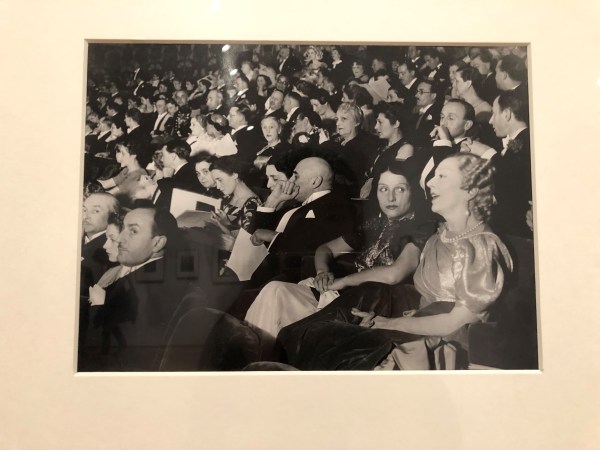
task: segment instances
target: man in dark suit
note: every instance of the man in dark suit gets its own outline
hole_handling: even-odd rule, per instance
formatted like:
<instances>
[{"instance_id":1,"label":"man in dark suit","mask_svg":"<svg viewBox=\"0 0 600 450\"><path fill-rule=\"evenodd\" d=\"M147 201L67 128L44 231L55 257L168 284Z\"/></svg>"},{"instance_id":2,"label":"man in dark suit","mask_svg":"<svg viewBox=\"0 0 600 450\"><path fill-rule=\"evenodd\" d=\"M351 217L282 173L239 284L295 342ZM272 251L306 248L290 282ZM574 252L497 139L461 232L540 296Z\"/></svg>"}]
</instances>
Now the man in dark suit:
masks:
<instances>
[{"instance_id":1,"label":"man in dark suit","mask_svg":"<svg viewBox=\"0 0 600 450\"><path fill-rule=\"evenodd\" d=\"M461 151L461 146L463 142L468 140L471 135L475 122L475 112L473 106L461 99L450 99L444 106L441 112L439 125L435 126L433 132L433 144L422 149L418 154L414 156L414 162L421 172L419 183L425 192L427 200L430 201L430 191L427 183L434 177L436 168L442 160L451 155ZM483 153L479 155L486 159L492 158L495 152L492 150Z\"/></svg>"},{"instance_id":2,"label":"man in dark suit","mask_svg":"<svg viewBox=\"0 0 600 450\"><path fill-rule=\"evenodd\" d=\"M111 127L113 122L110 118L105 116L99 120L97 129L99 134L93 135L94 139L90 143L90 149L89 153L93 155L106 152L106 140L110 137L111 131ZM88 136L86 136L86 145L88 141Z\"/></svg>"},{"instance_id":3,"label":"man in dark suit","mask_svg":"<svg viewBox=\"0 0 600 450\"><path fill-rule=\"evenodd\" d=\"M354 210L348 199L332 192L334 175L330 165L323 158L309 157L298 162L291 179L277 187L281 192L279 198L282 203L293 199L302 202L301 206L291 209L283 215L275 230L258 229L251 237L255 245L267 244L270 254L262 268L269 267L266 271L254 274L265 281L280 273L286 281L295 282L300 281L302 260L303 256L312 256L318 246L339 236L352 229L354 221Z\"/></svg>"},{"instance_id":4,"label":"man in dark suit","mask_svg":"<svg viewBox=\"0 0 600 450\"><path fill-rule=\"evenodd\" d=\"M198 193L203 192L203 188L198 179L193 165L188 162L191 152L191 148L187 142L180 140L174 140L166 143L161 150L162 161L164 165L164 177L158 180L158 190L154 196L164 196L160 203L161 205L170 205L173 190L175 188ZM153 198L153 203L157 204L157 198Z\"/></svg>"},{"instance_id":5,"label":"man in dark suit","mask_svg":"<svg viewBox=\"0 0 600 450\"><path fill-rule=\"evenodd\" d=\"M432 132L435 125L439 123L440 115L443 104L438 98L438 84L431 80L424 80L418 83L416 94L416 105L419 109L415 127L415 131L413 137L413 144L417 147L423 147L428 146L431 141L430 133Z\"/></svg>"},{"instance_id":6,"label":"man in dark suit","mask_svg":"<svg viewBox=\"0 0 600 450\"><path fill-rule=\"evenodd\" d=\"M497 136L502 138L503 148L498 150L492 160L496 168L495 185L495 197L497 201L492 217L491 224L495 231L501 234L509 234L532 239L532 232L526 223L526 215L532 199L532 183L530 137L528 126L528 100L512 90L501 93L493 103L493 114L490 120ZM473 142L465 145L466 149L481 156L485 152L489 152L490 148L484 145Z\"/></svg>"},{"instance_id":7,"label":"man in dark suit","mask_svg":"<svg viewBox=\"0 0 600 450\"><path fill-rule=\"evenodd\" d=\"M277 57L278 64L277 68L279 73L286 75L288 77L294 77L296 73L302 69L302 65L299 59L292 55L291 49L288 47L282 47L279 51Z\"/></svg>"},{"instance_id":8,"label":"man in dark suit","mask_svg":"<svg viewBox=\"0 0 600 450\"><path fill-rule=\"evenodd\" d=\"M442 56L435 48L427 48L422 54L430 70L429 74L427 76L428 80L433 80L439 85L439 92L445 92L450 87L449 68L447 64L442 61Z\"/></svg>"},{"instance_id":9,"label":"man in dark suit","mask_svg":"<svg viewBox=\"0 0 600 450\"><path fill-rule=\"evenodd\" d=\"M253 126L249 126L252 114L250 110L247 106L239 105L241 106L233 106L230 110L227 118L232 129L231 137L235 143L238 150L237 154L240 159L247 163L252 163L256 157L256 154L266 145L266 141L259 128Z\"/></svg>"},{"instance_id":10,"label":"man in dark suit","mask_svg":"<svg viewBox=\"0 0 600 450\"><path fill-rule=\"evenodd\" d=\"M131 108L126 112L125 117L125 124L127 127L127 139L131 142L135 142L146 148L149 146L150 140L150 135L140 126L141 120L141 114L139 110L135 108Z\"/></svg>"},{"instance_id":11,"label":"man in dark suit","mask_svg":"<svg viewBox=\"0 0 600 450\"><path fill-rule=\"evenodd\" d=\"M258 102L258 95L255 89L250 86L250 82L246 76L242 73L239 73L234 80L234 86L236 90L235 96L231 98L230 102L230 106L240 106L244 105L249 107L252 105L256 106Z\"/></svg>"},{"instance_id":12,"label":"man in dark suit","mask_svg":"<svg viewBox=\"0 0 600 450\"><path fill-rule=\"evenodd\" d=\"M282 141L288 142L291 137L292 130L298 115L300 113L300 109L302 98L298 93L291 91L286 94L284 98L283 105L283 109L286 114L285 123L282 130L281 137Z\"/></svg>"},{"instance_id":13,"label":"man in dark suit","mask_svg":"<svg viewBox=\"0 0 600 450\"><path fill-rule=\"evenodd\" d=\"M174 125L173 124L173 117L169 113L167 109L167 104L165 99L161 98L157 98L155 103L157 115L154 121L151 133L152 138L153 137L171 134L170 131Z\"/></svg>"},{"instance_id":14,"label":"man in dark suit","mask_svg":"<svg viewBox=\"0 0 600 450\"><path fill-rule=\"evenodd\" d=\"M492 55L488 49L482 48L479 55L475 56L471 62L471 66L477 69L482 76L482 79L478 94L481 98L491 105L499 93L495 78L495 71L493 65L494 61Z\"/></svg>"},{"instance_id":15,"label":"man in dark suit","mask_svg":"<svg viewBox=\"0 0 600 450\"><path fill-rule=\"evenodd\" d=\"M177 224L173 216L166 211L150 207L132 209L124 218L123 229L118 238L118 260L122 267L118 279L106 288L105 293L104 305L95 318L96 323L104 332L104 336L118 336L118 347L114 360L109 360L109 367L102 367L102 361L97 362L103 370L147 371L157 370L169 335L180 316L188 310L182 300L188 288L188 282L177 277Z\"/></svg>"},{"instance_id":16,"label":"man in dark suit","mask_svg":"<svg viewBox=\"0 0 600 450\"><path fill-rule=\"evenodd\" d=\"M403 103L408 111L412 111L416 104L416 97L417 89L419 84L416 76L417 70L416 66L411 61L407 60L400 63L398 67L398 75L401 85L398 92L398 96L401 98Z\"/></svg>"},{"instance_id":17,"label":"man in dark suit","mask_svg":"<svg viewBox=\"0 0 600 450\"><path fill-rule=\"evenodd\" d=\"M87 335L89 324L90 309L89 300L89 288L95 284L111 265L106 252L103 247L107 241L105 232L108 225L109 214L117 214L119 210L119 203L115 197L106 193L93 193L83 202L83 210L82 223L84 234L82 243L80 283L80 305L79 328L79 351L80 357L87 342Z\"/></svg>"},{"instance_id":18,"label":"man in dark suit","mask_svg":"<svg viewBox=\"0 0 600 450\"><path fill-rule=\"evenodd\" d=\"M191 132L190 124L191 120L191 109L188 103L189 96L185 90L177 90L174 95L175 102L177 103L178 108L176 112L173 116L173 125L172 135L181 138L187 138Z\"/></svg>"},{"instance_id":19,"label":"man in dark suit","mask_svg":"<svg viewBox=\"0 0 600 450\"><path fill-rule=\"evenodd\" d=\"M409 46L407 49L407 59L411 61L415 65L416 69L416 73L419 78L425 73L427 69L427 65L425 61L421 55L421 49L416 46Z\"/></svg>"},{"instance_id":20,"label":"man in dark suit","mask_svg":"<svg viewBox=\"0 0 600 450\"><path fill-rule=\"evenodd\" d=\"M224 98L223 94L220 90L215 88L216 89L211 89L207 95L206 102L209 114L219 114L223 116L227 116L227 110L223 103Z\"/></svg>"},{"instance_id":21,"label":"man in dark suit","mask_svg":"<svg viewBox=\"0 0 600 450\"><path fill-rule=\"evenodd\" d=\"M263 116L268 117L273 117L279 120L285 119L287 115L283 109L283 104L285 95L281 90L275 89L271 94L268 99L268 108Z\"/></svg>"},{"instance_id":22,"label":"man in dark suit","mask_svg":"<svg viewBox=\"0 0 600 450\"><path fill-rule=\"evenodd\" d=\"M524 61L520 57L510 54L501 58L499 62L497 63L495 71L495 78L499 91L513 91L527 101L528 96L527 79L527 68Z\"/></svg>"}]
</instances>

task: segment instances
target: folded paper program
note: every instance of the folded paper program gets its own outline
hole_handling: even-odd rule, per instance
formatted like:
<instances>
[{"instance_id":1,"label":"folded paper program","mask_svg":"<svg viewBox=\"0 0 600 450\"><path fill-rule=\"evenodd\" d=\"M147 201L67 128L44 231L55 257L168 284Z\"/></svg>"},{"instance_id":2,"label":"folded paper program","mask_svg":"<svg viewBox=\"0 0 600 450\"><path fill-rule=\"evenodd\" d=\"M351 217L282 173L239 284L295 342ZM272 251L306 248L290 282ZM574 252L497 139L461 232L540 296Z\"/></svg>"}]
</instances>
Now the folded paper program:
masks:
<instances>
[{"instance_id":1,"label":"folded paper program","mask_svg":"<svg viewBox=\"0 0 600 450\"><path fill-rule=\"evenodd\" d=\"M231 255L227 263L227 267L234 271L240 281L245 281L250 280L254 272L269 253L265 245L256 246L250 241L251 235L242 228L239 232L232 249Z\"/></svg>"}]
</instances>

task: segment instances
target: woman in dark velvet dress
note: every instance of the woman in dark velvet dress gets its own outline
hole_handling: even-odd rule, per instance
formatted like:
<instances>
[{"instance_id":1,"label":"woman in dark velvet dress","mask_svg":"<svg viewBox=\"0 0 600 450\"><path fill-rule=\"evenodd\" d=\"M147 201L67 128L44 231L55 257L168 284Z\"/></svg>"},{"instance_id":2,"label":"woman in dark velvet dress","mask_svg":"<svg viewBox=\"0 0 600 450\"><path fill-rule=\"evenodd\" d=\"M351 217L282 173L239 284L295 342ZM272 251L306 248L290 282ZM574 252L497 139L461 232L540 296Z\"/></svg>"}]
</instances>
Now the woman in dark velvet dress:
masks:
<instances>
[{"instance_id":1,"label":"woman in dark velvet dress","mask_svg":"<svg viewBox=\"0 0 600 450\"><path fill-rule=\"evenodd\" d=\"M433 197L432 210L447 220L425 244L414 278L416 294L421 296L419 311L403 312L393 306L400 299L371 292L356 299L341 297L316 314L282 329L278 336L286 353L287 362L298 368L306 370L370 370L382 367L382 363L394 363L394 347L411 342L419 342L437 345L442 338L455 341L466 350L465 326L471 323L487 320L489 308L499 296L503 288L505 272L512 270L512 262L507 249L486 223L490 215L493 196L493 170L490 163L472 154L460 153L444 160L437 168L435 177L428 183ZM409 288L404 294L410 295Z\"/></svg>"}]
</instances>

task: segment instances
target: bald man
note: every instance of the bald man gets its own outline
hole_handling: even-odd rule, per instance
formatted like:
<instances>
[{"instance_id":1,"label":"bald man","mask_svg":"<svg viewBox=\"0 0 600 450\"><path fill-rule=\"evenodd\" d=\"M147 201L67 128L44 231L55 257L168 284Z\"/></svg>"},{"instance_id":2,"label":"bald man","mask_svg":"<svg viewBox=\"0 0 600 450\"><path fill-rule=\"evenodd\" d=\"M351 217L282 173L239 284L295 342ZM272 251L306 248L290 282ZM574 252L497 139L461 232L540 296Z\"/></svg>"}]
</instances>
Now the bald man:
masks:
<instances>
[{"instance_id":1,"label":"bald man","mask_svg":"<svg viewBox=\"0 0 600 450\"><path fill-rule=\"evenodd\" d=\"M254 245L267 245L272 265L268 274L260 268L253 281L265 281L276 275L282 274L285 281L300 282L302 258L306 256L312 257L317 247L351 230L354 222L354 210L348 199L332 191L334 175L332 168L323 158L309 157L302 160L297 164L289 181L276 186L272 195L281 203L295 199L303 204L299 207L288 211L281 219L275 230L257 229L252 237ZM270 214L278 208L276 204L273 208L259 207L258 214Z\"/></svg>"}]
</instances>

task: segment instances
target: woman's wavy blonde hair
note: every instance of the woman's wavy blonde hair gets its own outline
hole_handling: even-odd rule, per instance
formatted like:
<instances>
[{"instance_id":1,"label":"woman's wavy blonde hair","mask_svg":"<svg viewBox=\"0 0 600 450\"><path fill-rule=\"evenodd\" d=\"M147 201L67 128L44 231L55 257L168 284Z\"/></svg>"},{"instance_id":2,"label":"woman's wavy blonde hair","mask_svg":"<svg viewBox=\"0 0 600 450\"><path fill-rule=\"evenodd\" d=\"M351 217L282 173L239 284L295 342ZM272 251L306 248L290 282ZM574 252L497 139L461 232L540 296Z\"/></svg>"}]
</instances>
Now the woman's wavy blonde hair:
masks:
<instances>
[{"instance_id":1,"label":"woman's wavy blonde hair","mask_svg":"<svg viewBox=\"0 0 600 450\"><path fill-rule=\"evenodd\" d=\"M495 169L490 160L486 160L474 154L464 152L461 152L449 157L457 160L459 169L462 173L463 181L461 187L467 191L476 191L475 195L468 201L468 210L479 220L487 222L491 216L493 204L495 203L494 194L494 181Z\"/></svg>"}]
</instances>

